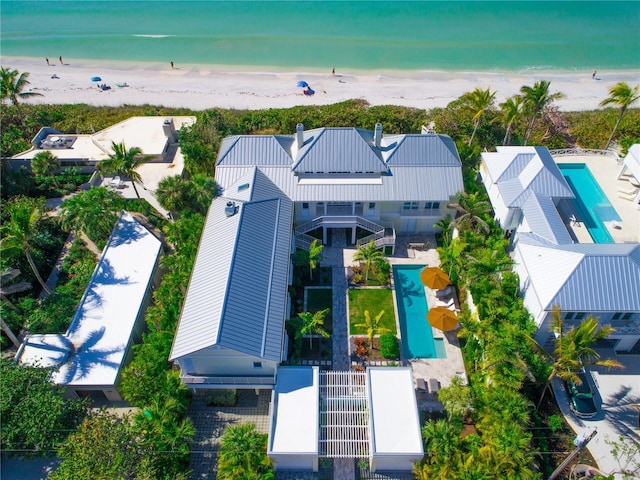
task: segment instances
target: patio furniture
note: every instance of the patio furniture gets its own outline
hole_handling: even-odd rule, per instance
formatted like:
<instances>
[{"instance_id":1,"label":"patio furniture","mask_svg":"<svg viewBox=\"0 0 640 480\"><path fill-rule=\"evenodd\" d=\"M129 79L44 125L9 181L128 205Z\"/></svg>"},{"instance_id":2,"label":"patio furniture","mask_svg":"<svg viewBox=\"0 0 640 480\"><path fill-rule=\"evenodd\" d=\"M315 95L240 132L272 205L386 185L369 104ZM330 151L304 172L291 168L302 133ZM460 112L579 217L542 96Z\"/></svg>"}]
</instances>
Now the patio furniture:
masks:
<instances>
[{"instance_id":1,"label":"patio furniture","mask_svg":"<svg viewBox=\"0 0 640 480\"><path fill-rule=\"evenodd\" d=\"M435 290L435 296L439 298L447 297L447 296L451 295L452 291L452 289L451 285L450 285L445 288L439 290Z\"/></svg>"},{"instance_id":2,"label":"patio furniture","mask_svg":"<svg viewBox=\"0 0 640 480\"><path fill-rule=\"evenodd\" d=\"M430 393L435 394L437 394L440 388L440 384L438 380L435 378L430 378L429 381L429 385Z\"/></svg>"}]
</instances>

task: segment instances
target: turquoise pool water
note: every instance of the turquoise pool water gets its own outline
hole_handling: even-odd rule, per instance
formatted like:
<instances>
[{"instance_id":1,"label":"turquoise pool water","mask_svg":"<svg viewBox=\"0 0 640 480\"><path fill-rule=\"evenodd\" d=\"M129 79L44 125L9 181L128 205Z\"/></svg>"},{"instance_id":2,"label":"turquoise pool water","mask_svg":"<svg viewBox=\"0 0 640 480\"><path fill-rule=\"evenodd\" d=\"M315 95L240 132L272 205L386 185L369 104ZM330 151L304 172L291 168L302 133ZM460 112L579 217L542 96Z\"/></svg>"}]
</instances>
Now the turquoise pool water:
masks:
<instances>
[{"instance_id":1,"label":"turquoise pool water","mask_svg":"<svg viewBox=\"0 0 640 480\"><path fill-rule=\"evenodd\" d=\"M401 334L401 343L404 358L446 358L443 339L433 339L432 329L426 318L428 308L423 284L420 279L420 272L426 265L395 265L393 270L396 298Z\"/></svg>"},{"instance_id":2,"label":"turquoise pool water","mask_svg":"<svg viewBox=\"0 0 640 480\"><path fill-rule=\"evenodd\" d=\"M615 243L603 222L608 221L621 221L621 219L592 175L586 164L557 164L560 170L576 197L570 202L577 213L578 220L585 226L595 243Z\"/></svg>"}]
</instances>

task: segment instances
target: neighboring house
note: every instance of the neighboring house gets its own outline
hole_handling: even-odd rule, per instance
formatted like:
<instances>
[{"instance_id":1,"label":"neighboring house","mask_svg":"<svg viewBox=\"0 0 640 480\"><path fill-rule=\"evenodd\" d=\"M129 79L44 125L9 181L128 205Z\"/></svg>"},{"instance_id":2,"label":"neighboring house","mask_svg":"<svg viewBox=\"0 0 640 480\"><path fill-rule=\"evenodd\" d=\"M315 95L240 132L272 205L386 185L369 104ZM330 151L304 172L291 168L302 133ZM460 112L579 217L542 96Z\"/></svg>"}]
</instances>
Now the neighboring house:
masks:
<instances>
[{"instance_id":1,"label":"neighboring house","mask_svg":"<svg viewBox=\"0 0 640 480\"><path fill-rule=\"evenodd\" d=\"M123 211L95 269L68 330L64 335L28 335L15 356L17 362L45 367L53 367L52 379L55 383L65 386L70 396L85 396L101 391L107 399L112 401L123 400L117 390L121 371L131 357L131 345L141 342L141 334L145 327L144 316L154 286L158 280L159 259L162 251L162 245L160 241L128 213Z\"/></svg>"},{"instance_id":2,"label":"neighboring house","mask_svg":"<svg viewBox=\"0 0 640 480\"><path fill-rule=\"evenodd\" d=\"M497 147L497 153L482 153L480 172L494 210L496 219L510 237L513 246L514 268L520 279L520 287L525 304L539 328L535 338L542 345L551 339L550 328L553 307L557 305L561 308L567 325L576 325L590 314L599 318L600 322L612 325L617 330L609 338L616 341L615 350L620 351L630 350L640 338L640 243L578 243L568 226L576 221L569 202L575 195L546 147Z\"/></svg>"},{"instance_id":3,"label":"neighboring house","mask_svg":"<svg viewBox=\"0 0 640 480\"><path fill-rule=\"evenodd\" d=\"M412 471L415 463L420 461L424 456L416 397L410 368L369 367L366 372L320 371L318 367L283 367L278 370L277 383L272 394L271 415L267 453L272 460L276 471L287 470L309 470L318 471L319 458L342 458L367 459L369 471Z\"/></svg>"},{"instance_id":4,"label":"neighboring house","mask_svg":"<svg viewBox=\"0 0 640 480\"><path fill-rule=\"evenodd\" d=\"M61 167L75 166L86 171L92 171L100 161L107 160L112 153L112 142L119 143L124 142L127 149L137 147L143 150L141 154L149 161L162 162L170 151L170 146L177 143L177 135L176 131L195 122L195 117L141 117L132 117L93 134L66 134L50 127L43 127L32 140L32 148L8 159L8 165L12 168L17 168L21 166L30 166L31 159L37 154L43 151L49 151L60 160Z\"/></svg>"},{"instance_id":5,"label":"neighboring house","mask_svg":"<svg viewBox=\"0 0 640 480\"><path fill-rule=\"evenodd\" d=\"M449 211L447 204L462 188L461 164L452 140L448 136L430 134L382 136L382 128L377 124L375 132L352 128L324 128L305 132L300 124L295 135L239 136L224 138L216 165L216 181L221 187L222 196L213 200L208 214L170 357L180 365L183 381L191 388L273 388L277 367L285 358L287 353L285 322L289 317L290 303L288 292L292 268L291 256L296 247L305 248L314 239L307 233L316 233L326 241L328 227L349 229L354 244L358 230L372 234L379 246L395 244L395 230L408 233L435 232L434 223Z\"/></svg>"}]
</instances>

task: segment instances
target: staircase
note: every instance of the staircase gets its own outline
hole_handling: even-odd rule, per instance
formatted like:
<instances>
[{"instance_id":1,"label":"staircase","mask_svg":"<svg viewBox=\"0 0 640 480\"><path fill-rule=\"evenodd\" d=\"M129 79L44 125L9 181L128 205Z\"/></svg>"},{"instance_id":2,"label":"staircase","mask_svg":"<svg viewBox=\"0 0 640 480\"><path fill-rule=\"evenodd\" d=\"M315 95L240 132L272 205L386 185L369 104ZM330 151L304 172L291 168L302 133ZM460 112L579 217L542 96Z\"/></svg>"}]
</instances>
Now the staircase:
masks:
<instances>
[{"instance_id":1,"label":"staircase","mask_svg":"<svg viewBox=\"0 0 640 480\"><path fill-rule=\"evenodd\" d=\"M306 233L321 227L336 228L352 228L355 226L371 232L372 234L357 241L357 245L366 245L372 240L377 247L381 248L387 245L395 245L395 231L393 227L386 227L359 216L322 216L314 219L295 228L296 242L296 246L304 249L308 249L311 243L315 238Z\"/></svg>"}]
</instances>

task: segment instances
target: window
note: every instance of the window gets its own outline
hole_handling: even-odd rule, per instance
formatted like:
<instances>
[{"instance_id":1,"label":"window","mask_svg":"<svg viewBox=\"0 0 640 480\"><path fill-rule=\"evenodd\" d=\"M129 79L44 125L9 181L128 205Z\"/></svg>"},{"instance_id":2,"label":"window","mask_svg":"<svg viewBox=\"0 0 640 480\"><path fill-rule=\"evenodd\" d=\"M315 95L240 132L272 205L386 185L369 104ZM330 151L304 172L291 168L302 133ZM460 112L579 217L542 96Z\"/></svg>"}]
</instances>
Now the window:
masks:
<instances>
[{"instance_id":1,"label":"window","mask_svg":"<svg viewBox=\"0 0 640 480\"><path fill-rule=\"evenodd\" d=\"M253 366L255 369L259 369L262 368L262 362L253 362Z\"/></svg>"},{"instance_id":2,"label":"window","mask_svg":"<svg viewBox=\"0 0 640 480\"><path fill-rule=\"evenodd\" d=\"M369 202L368 207L370 209L375 209L375 204L376 206L375 202Z\"/></svg>"},{"instance_id":3,"label":"window","mask_svg":"<svg viewBox=\"0 0 640 480\"><path fill-rule=\"evenodd\" d=\"M578 312L575 317L575 320L581 320L585 318L586 314L585 312Z\"/></svg>"},{"instance_id":4,"label":"window","mask_svg":"<svg viewBox=\"0 0 640 480\"><path fill-rule=\"evenodd\" d=\"M622 314L621 312L617 312L613 315L612 320L616 320L621 319L619 318L623 315Z\"/></svg>"},{"instance_id":5,"label":"window","mask_svg":"<svg viewBox=\"0 0 640 480\"><path fill-rule=\"evenodd\" d=\"M408 209L414 210L418 209L418 202L404 202L403 205L403 209L406 210L410 210Z\"/></svg>"},{"instance_id":6,"label":"window","mask_svg":"<svg viewBox=\"0 0 640 480\"><path fill-rule=\"evenodd\" d=\"M630 320L632 317L633 313L629 312L625 313L624 313L622 317L622 320Z\"/></svg>"},{"instance_id":7,"label":"window","mask_svg":"<svg viewBox=\"0 0 640 480\"><path fill-rule=\"evenodd\" d=\"M309 203L307 202L303 202L302 204L302 208L305 209L309 209Z\"/></svg>"},{"instance_id":8,"label":"window","mask_svg":"<svg viewBox=\"0 0 640 480\"><path fill-rule=\"evenodd\" d=\"M439 209L440 207L440 202L426 202L424 208L429 210L432 209Z\"/></svg>"},{"instance_id":9,"label":"window","mask_svg":"<svg viewBox=\"0 0 640 480\"><path fill-rule=\"evenodd\" d=\"M563 320L572 320L574 318L575 312L565 312Z\"/></svg>"}]
</instances>

